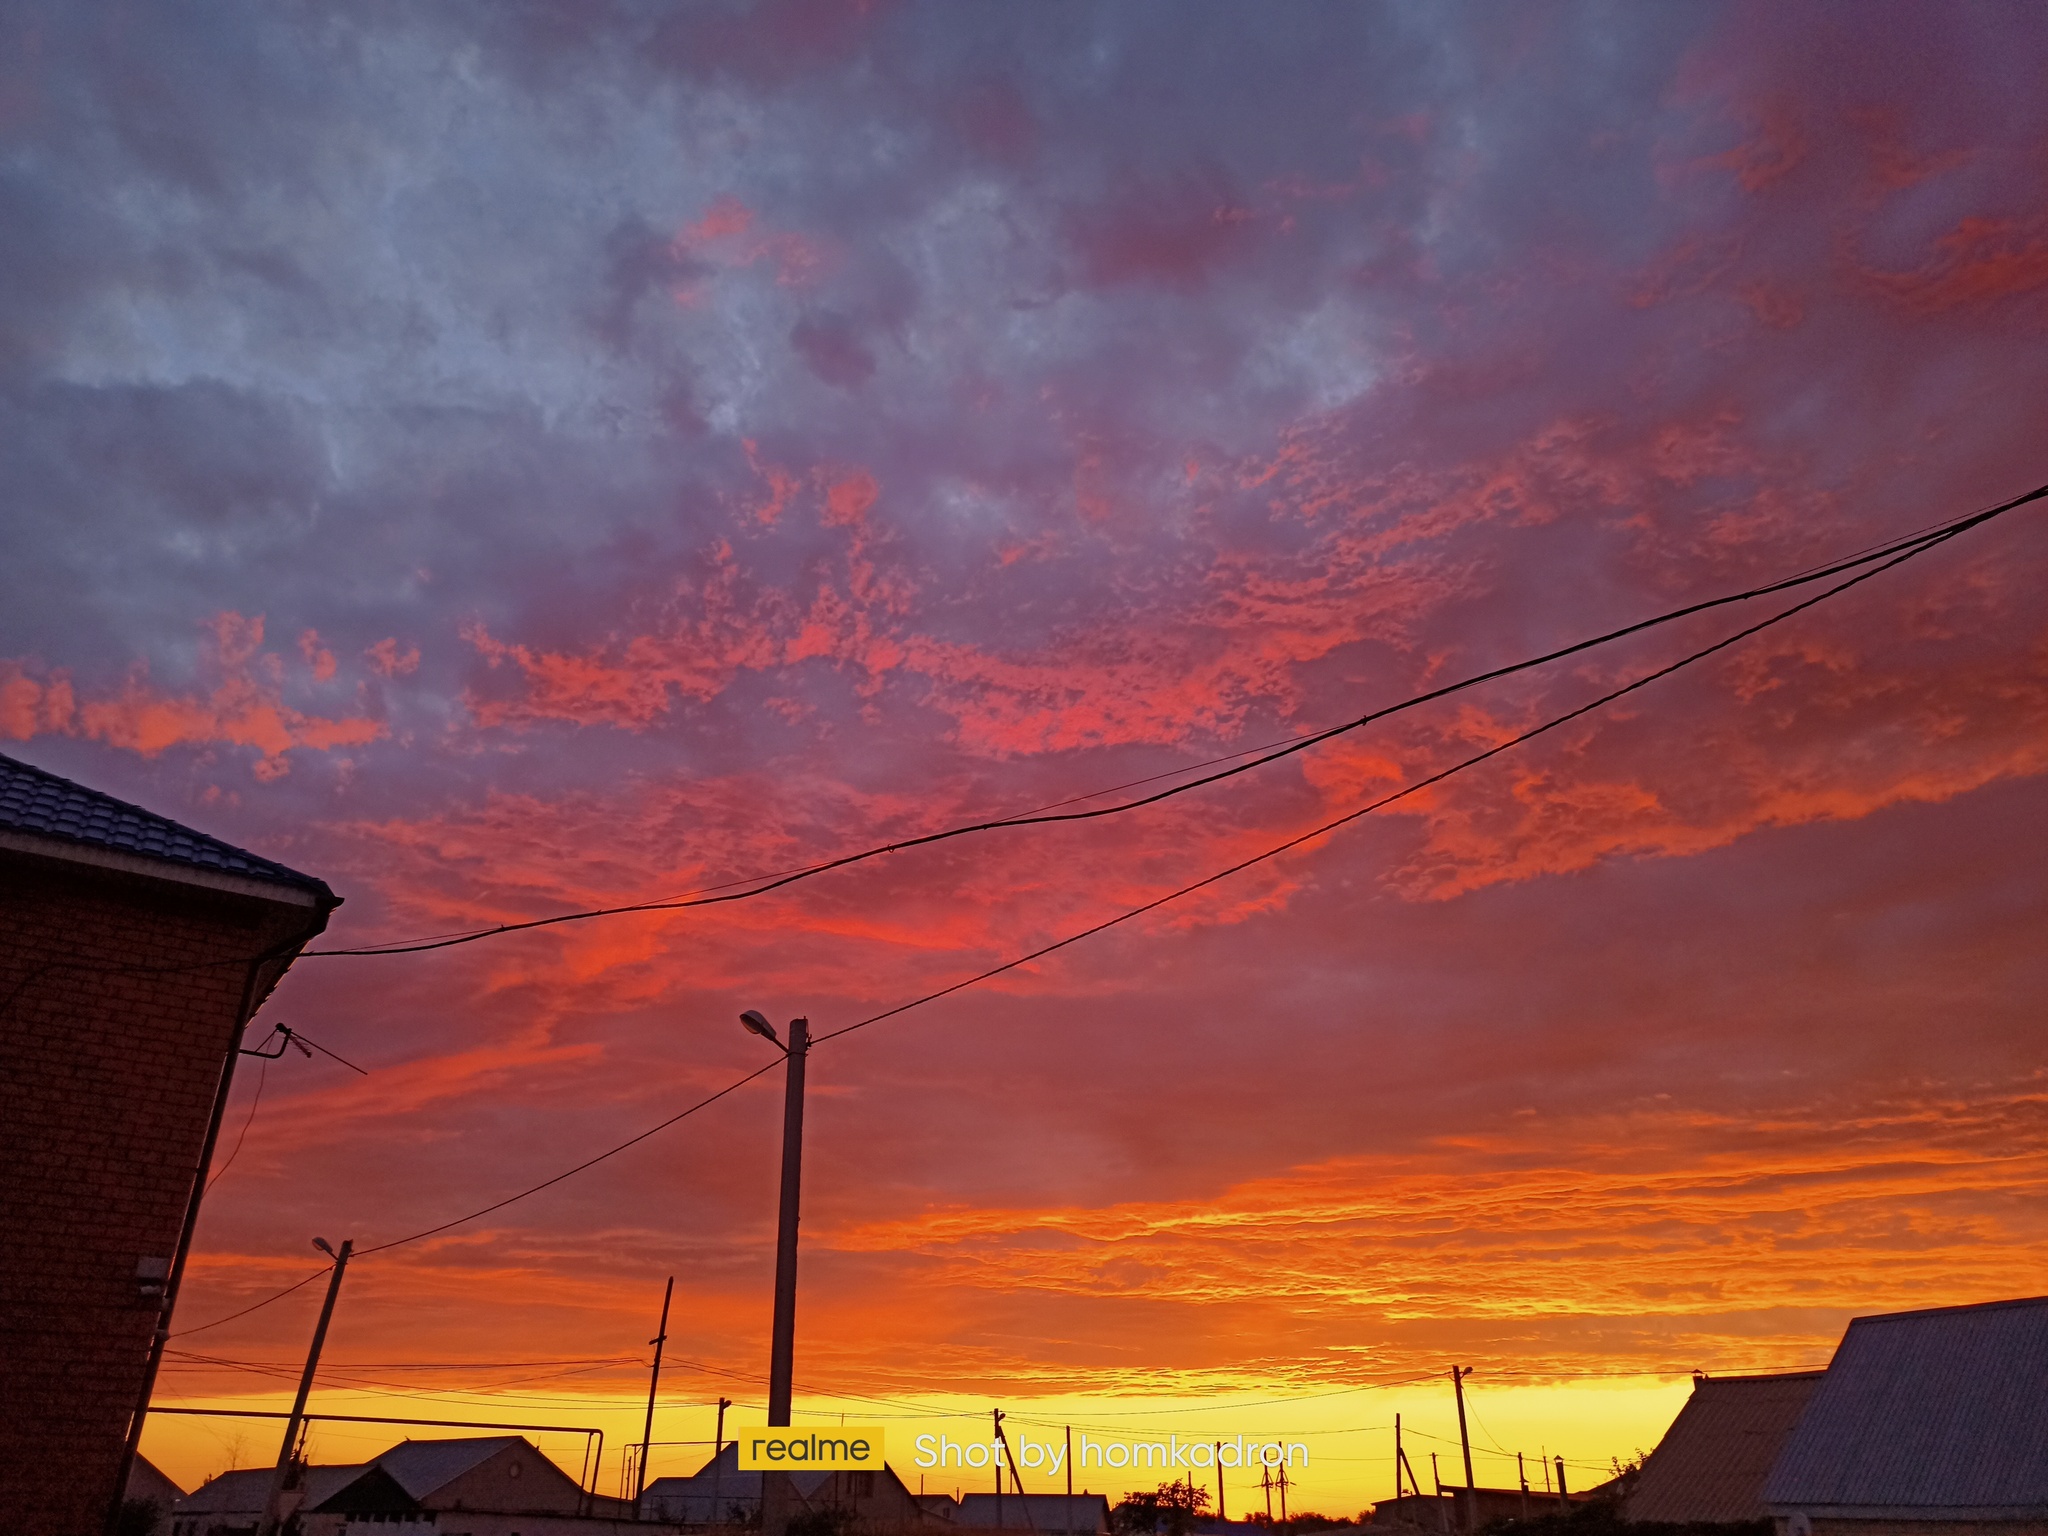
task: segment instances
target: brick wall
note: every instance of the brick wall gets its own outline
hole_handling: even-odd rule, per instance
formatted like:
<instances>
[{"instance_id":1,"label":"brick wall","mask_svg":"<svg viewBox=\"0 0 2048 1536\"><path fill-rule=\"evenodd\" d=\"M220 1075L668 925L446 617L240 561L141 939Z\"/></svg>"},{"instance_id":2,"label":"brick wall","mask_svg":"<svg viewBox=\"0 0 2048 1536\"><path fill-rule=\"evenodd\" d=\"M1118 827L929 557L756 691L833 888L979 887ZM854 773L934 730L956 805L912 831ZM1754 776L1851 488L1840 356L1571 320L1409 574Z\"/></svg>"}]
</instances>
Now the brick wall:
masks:
<instances>
[{"instance_id":1,"label":"brick wall","mask_svg":"<svg viewBox=\"0 0 2048 1536\"><path fill-rule=\"evenodd\" d=\"M141 1385L157 1309L138 1298L137 1262L174 1252L219 1077L251 975L246 963L154 975L138 969L252 957L313 927L317 909L0 850L0 1193L0 1531L10 1536L96 1536L111 1500L130 1413ZM258 985L264 991L283 967L273 964Z\"/></svg>"}]
</instances>

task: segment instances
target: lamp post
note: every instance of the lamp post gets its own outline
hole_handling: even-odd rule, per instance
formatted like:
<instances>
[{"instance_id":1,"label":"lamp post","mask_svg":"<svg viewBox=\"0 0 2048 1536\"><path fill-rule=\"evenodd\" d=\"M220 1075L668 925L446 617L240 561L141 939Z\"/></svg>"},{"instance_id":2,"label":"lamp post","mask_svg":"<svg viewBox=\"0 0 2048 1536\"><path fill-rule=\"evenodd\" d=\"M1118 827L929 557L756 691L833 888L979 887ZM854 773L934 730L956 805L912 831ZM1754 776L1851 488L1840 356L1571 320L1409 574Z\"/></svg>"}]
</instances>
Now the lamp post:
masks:
<instances>
[{"instance_id":1,"label":"lamp post","mask_svg":"<svg viewBox=\"0 0 2048 1536\"><path fill-rule=\"evenodd\" d=\"M295 1487L302 1472L293 1463L295 1446L345 1271L353 1250L352 1239L342 1241L338 1251L323 1238L314 1238L313 1245L333 1259L329 1282L275 1467L257 1529L259 1536L273 1536L290 1513L281 1507L285 1494Z\"/></svg>"},{"instance_id":2,"label":"lamp post","mask_svg":"<svg viewBox=\"0 0 2048 1536\"><path fill-rule=\"evenodd\" d=\"M781 1048L786 1058L786 1091L767 1419L771 1428L790 1425L805 1070L809 1040L807 1018L791 1019L787 1045L780 1041L773 1026L757 1010L747 1010L739 1016L744 1027Z\"/></svg>"}]
</instances>

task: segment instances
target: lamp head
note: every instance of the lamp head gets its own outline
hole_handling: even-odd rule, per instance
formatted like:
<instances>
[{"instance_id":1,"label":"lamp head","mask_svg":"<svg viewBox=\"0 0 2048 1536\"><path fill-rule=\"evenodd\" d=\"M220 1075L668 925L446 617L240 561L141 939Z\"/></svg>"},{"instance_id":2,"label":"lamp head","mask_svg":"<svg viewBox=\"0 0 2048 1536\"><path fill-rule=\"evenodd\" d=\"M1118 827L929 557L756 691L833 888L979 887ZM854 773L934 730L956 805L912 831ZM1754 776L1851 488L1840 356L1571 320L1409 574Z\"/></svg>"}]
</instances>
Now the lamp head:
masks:
<instances>
[{"instance_id":1,"label":"lamp head","mask_svg":"<svg viewBox=\"0 0 2048 1536\"><path fill-rule=\"evenodd\" d=\"M326 1254L331 1258L338 1258L336 1252L326 1239L316 1236L312 1241L314 1247Z\"/></svg>"},{"instance_id":2,"label":"lamp head","mask_svg":"<svg viewBox=\"0 0 2048 1536\"><path fill-rule=\"evenodd\" d=\"M745 1028L751 1032L766 1039L780 1047L781 1043L774 1028L763 1014L756 1010L749 1009L740 1014L740 1020Z\"/></svg>"}]
</instances>

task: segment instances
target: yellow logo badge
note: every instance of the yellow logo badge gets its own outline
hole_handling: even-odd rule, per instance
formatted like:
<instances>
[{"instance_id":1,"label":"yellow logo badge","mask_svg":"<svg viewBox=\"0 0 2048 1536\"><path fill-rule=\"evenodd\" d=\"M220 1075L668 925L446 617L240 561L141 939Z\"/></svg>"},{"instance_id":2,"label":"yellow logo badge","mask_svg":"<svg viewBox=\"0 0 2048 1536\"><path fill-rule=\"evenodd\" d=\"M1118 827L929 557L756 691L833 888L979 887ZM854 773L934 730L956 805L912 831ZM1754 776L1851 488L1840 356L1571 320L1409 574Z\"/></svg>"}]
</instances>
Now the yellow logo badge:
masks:
<instances>
[{"instance_id":1,"label":"yellow logo badge","mask_svg":"<svg viewBox=\"0 0 2048 1536\"><path fill-rule=\"evenodd\" d=\"M880 1470L884 1465L884 1429L879 1426L839 1426L831 1428L766 1427L742 1429L737 1432L738 1467L744 1470L804 1471L809 1470Z\"/></svg>"}]
</instances>

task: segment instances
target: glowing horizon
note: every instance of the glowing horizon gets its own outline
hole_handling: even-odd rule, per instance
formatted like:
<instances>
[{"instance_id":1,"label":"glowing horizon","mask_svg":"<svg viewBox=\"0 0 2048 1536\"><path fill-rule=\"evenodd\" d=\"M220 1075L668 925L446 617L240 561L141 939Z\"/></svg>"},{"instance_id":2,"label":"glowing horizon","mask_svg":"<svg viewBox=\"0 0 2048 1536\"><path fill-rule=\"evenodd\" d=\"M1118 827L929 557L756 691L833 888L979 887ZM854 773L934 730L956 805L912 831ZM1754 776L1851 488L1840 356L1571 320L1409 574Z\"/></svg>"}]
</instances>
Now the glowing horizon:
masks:
<instances>
[{"instance_id":1,"label":"glowing horizon","mask_svg":"<svg viewBox=\"0 0 2048 1536\"><path fill-rule=\"evenodd\" d=\"M24 8L0 74L0 412L10 557L0 577L0 749L324 878L347 899L320 947L345 949L671 896L1232 758L1596 633L1840 558L2041 485L2048 242L2040 201L2048 18L2035 6L1858 17L1788 9L982 8L877 0L291 14L214 0L179 18ZM2048 512L2034 504L1442 783L1069 948L818 1047L811 1066L796 1378L802 1391L1077 1416L1283 1399L1259 1422L1371 1448L1316 1464L1307 1496L1338 1515L1385 1491L1390 1414L1442 1435L1444 1370L1472 1365L1491 1466L1503 1447L1608 1465L1655 1444L1691 1374L1820 1365L1852 1315L2030 1294L2048 1254L2042 825L2048 825ZM781 1089L774 1071L573 1179L419 1242L368 1252L526 1190L773 1062L740 1010L833 1032L1152 901L1553 719L1764 616L1750 602L1496 681L1141 812L917 847L737 904L532 930L414 956L302 958L262 1010L347 1058L241 1064L160 1400L284 1404L319 1287L213 1326L314 1271L313 1235L358 1242L315 1407L416 1401L411 1378L517 1418L513 1361L545 1361L533 1394L603 1418L614 1481L663 1280L677 1276L670 1349L695 1404L765 1368ZM163 1419L144 1442L189 1480L232 1454L217 1431Z\"/></svg>"}]
</instances>

